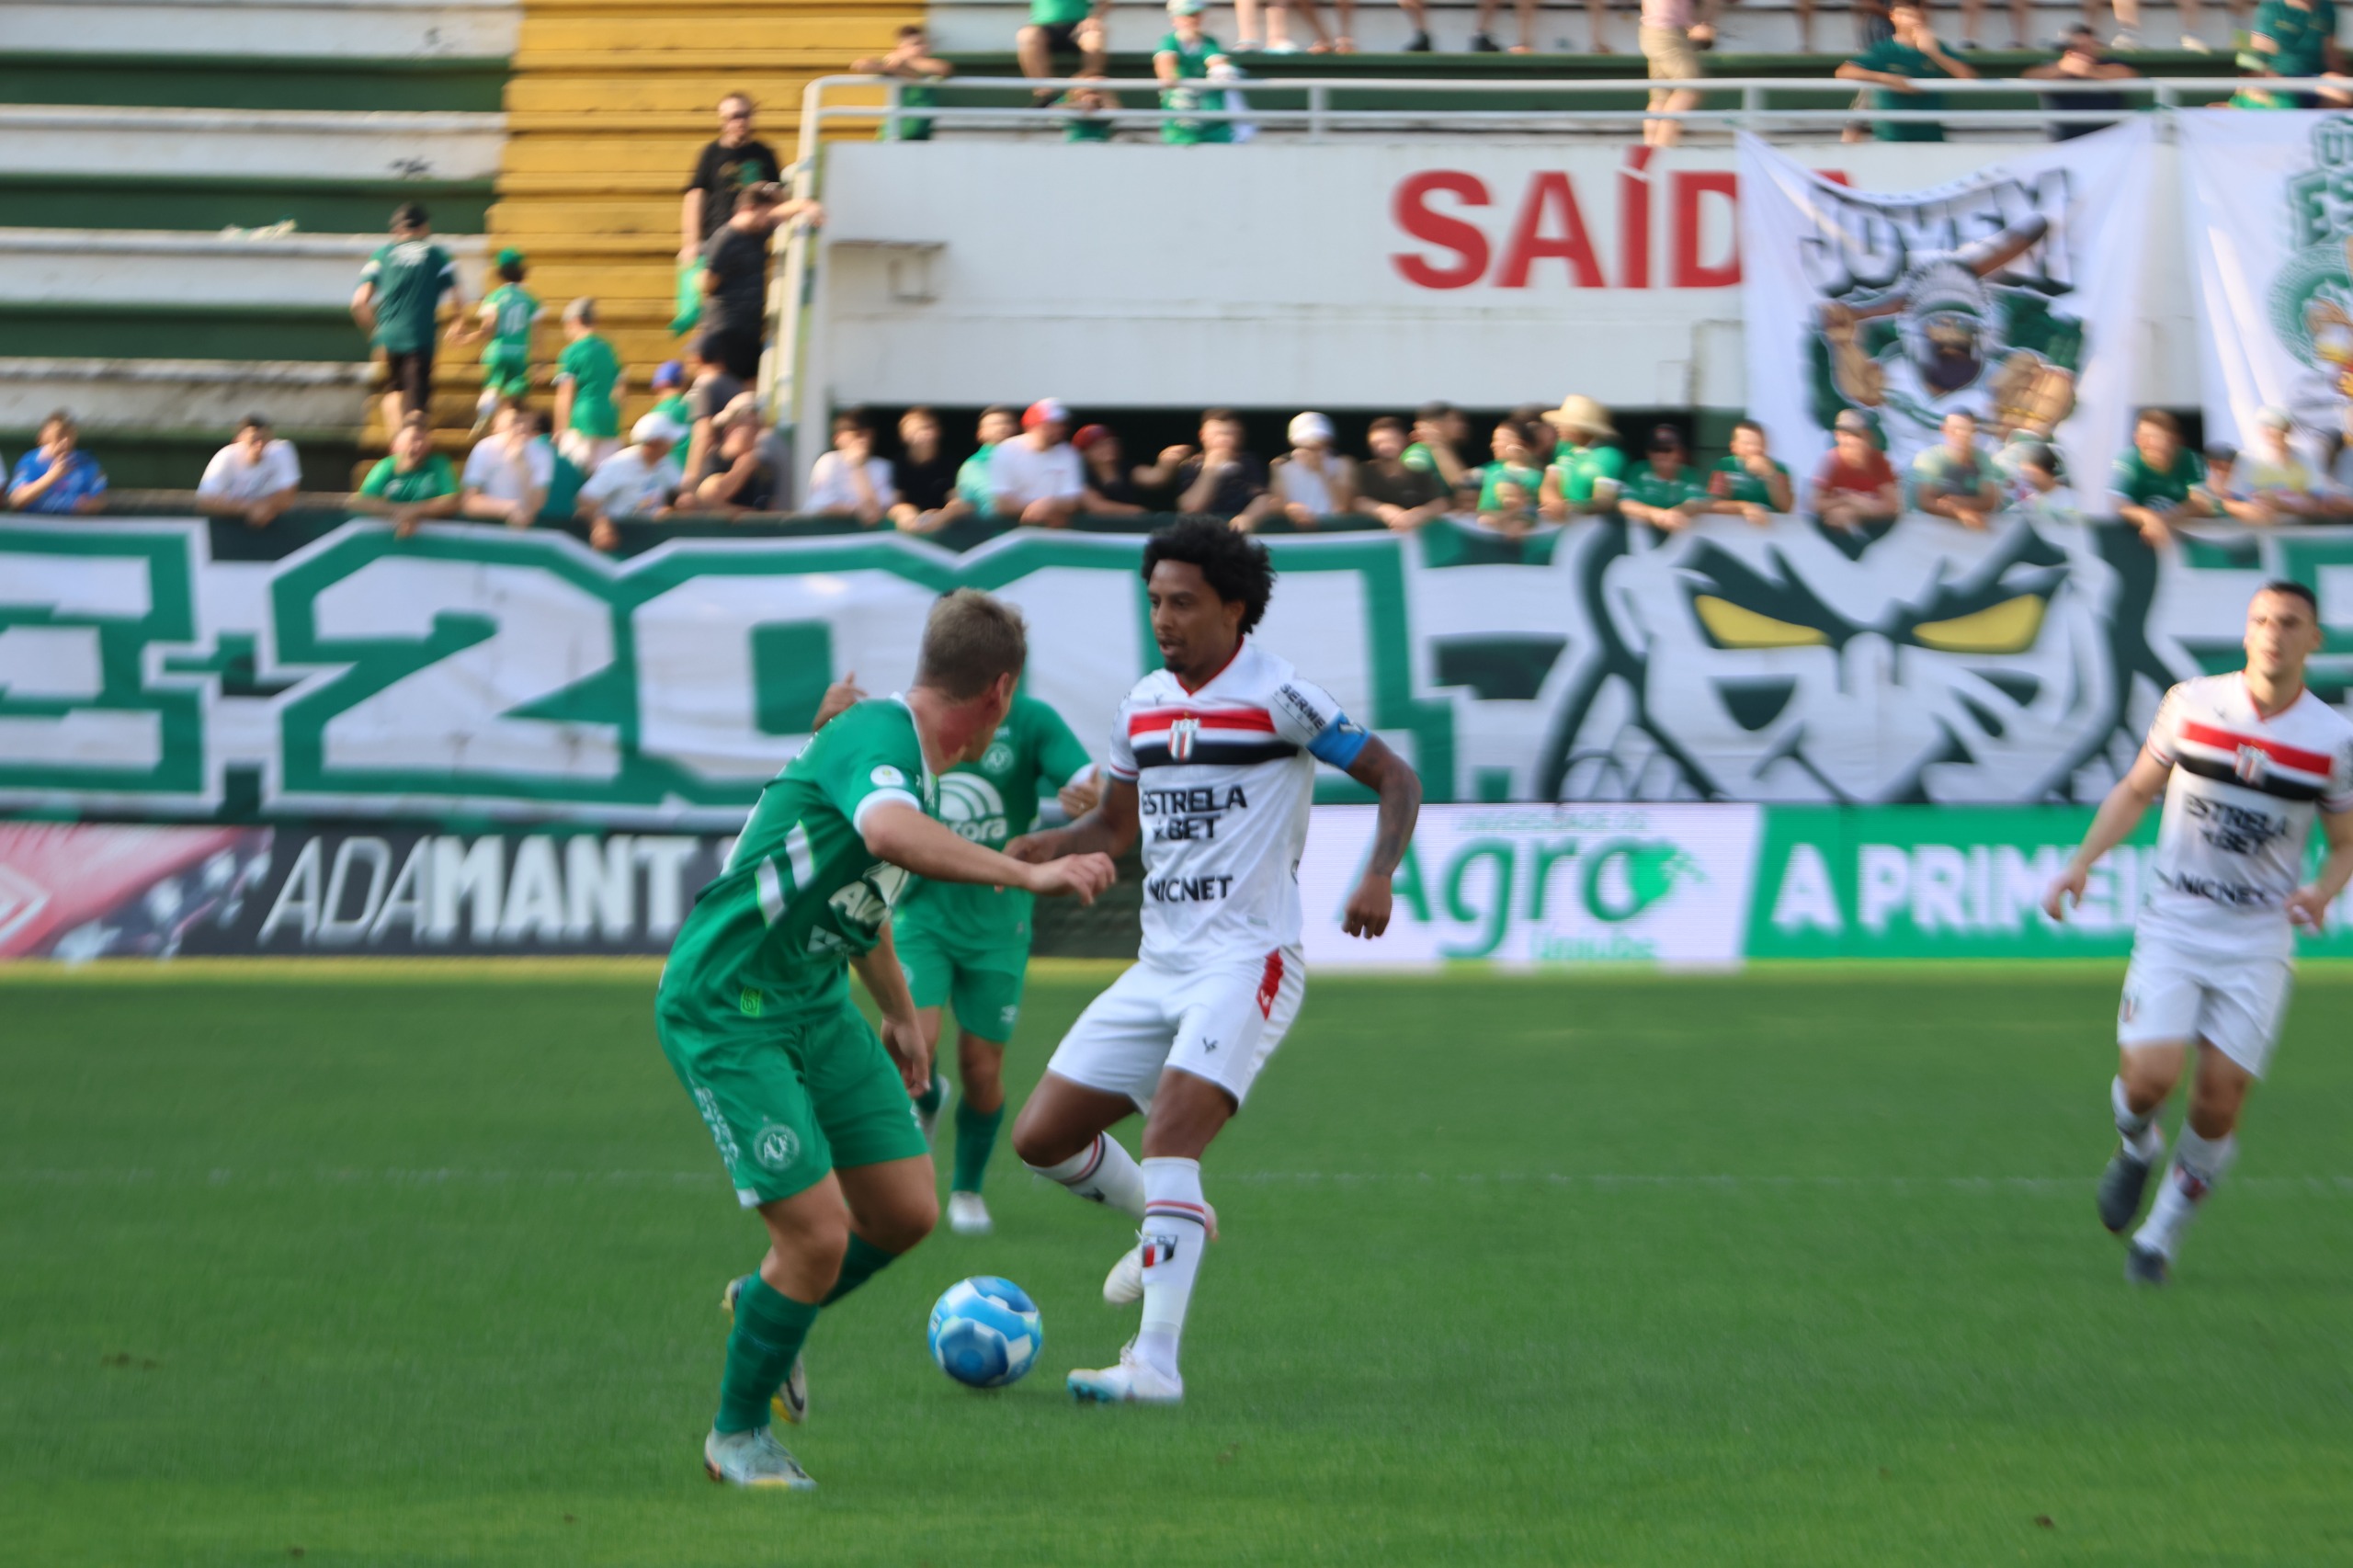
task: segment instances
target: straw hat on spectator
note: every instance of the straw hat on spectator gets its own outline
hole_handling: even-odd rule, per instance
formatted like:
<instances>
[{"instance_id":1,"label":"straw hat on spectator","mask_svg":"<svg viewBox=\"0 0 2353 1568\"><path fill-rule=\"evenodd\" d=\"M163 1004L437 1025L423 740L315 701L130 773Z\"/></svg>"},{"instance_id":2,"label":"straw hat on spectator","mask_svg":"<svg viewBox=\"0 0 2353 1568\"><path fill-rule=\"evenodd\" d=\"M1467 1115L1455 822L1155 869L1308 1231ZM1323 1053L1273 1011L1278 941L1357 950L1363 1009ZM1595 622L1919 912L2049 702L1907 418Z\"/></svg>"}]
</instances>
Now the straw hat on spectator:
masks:
<instances>
[{"instance_id":1,"label":"straw hat on spectator","mask_svg":"<svg viewBox=\"0 0 2353 1568\"><path fill-rule=\"evenodd\" d=\"M1582 394L1573 394L1565 398L1559 409L1547 411L1543 416L1550 425L1572 434L1597 436L1613 436L1616 432L1608 410L1596 400Z\"/></svg>"}]
</instances>

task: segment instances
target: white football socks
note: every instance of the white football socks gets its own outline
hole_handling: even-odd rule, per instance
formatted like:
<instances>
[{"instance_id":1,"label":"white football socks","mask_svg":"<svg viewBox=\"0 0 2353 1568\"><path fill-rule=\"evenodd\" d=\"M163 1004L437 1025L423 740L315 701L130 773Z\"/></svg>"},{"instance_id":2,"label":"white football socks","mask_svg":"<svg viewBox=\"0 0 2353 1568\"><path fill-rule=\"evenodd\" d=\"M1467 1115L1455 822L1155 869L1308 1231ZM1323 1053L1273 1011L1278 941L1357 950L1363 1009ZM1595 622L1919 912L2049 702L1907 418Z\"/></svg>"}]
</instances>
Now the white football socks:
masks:
<instances>
[{"instance_id":1,"label":"white football socks","mask_svg":"<svg viewBox=\"0 0 2353 1568\"><path fill-rule=\"evenodd\" d=\"M1123 1146L1107 1134L1098 1134L1092 1144L1076 1155L1051 1166L1028 1166L1033 1173L1057 1182L1082 1199L1108 1206L1140 1221L1146 1210L1145 1174Z\"/></svg>"},{"instance_id":2,"label":"white football socks","mask_svg":"<svg viewBox=\"0 0 2353 1568\"><path fill-rule=\"evenodd\" d=\"M2211 1141L2203 1137L2186 1122L2179 1132L2174 1159L2146 1221L2133 1237L2134 1244L2171 1258L2182 1232L2197 1210L2228 1169L2235 1155L2235 1134Z\"/></svg>"},{"instance_id":3,"label":"white football socks","mask_svg":"<svg viewBox=\"0 0 2353 1568\"><path fill-rule=\"evenodd\" d=\"M2154 1123L2155 1107L2147 1112L2136 1113L2131 1110L2123 1080L2119 1076L2111 1081L2111 1102L2116 1126L2124 1146L2143 1163L2153 1163L2164 1150L2164 1133Z\"/></svg>"},{"instance_id":4,"label":"white football socks","mask_svg":"<svg viewBox=\"0 0 2353 1568\"><path fill-rule=\"evenodd\" d=\"M1142 1238L1144 1290L1141 1327L1135 1346L1138 1358L1172 1380L1178 1377L1178 1346L1185 1317L1206 1242L1208 1211L1203 1198L1198 1160L1155 1156L1142 1161L1142 1179L1146 1195Z\"/></svg>"}]
</instances>

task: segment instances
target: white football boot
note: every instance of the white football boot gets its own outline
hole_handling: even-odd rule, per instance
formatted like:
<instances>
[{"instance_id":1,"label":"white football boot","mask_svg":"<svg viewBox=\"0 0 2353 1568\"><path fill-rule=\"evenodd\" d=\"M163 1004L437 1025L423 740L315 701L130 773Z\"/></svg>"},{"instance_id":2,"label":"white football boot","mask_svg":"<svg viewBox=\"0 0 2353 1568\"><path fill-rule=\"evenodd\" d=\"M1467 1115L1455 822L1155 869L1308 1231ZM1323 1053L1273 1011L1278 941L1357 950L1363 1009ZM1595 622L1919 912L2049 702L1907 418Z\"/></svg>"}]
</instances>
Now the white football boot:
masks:
<instances>
[{"instance_id":1,"label":"white football boot","mask_svg":"<svg viewBox=\"0 0 2353 1568\"><path fill-rule=\"evenodd\" d=\"M1143 1293L1142 1239L1118 1260L1105 1278L1103 1293L1107 1304L1116 1307L1131 1304L1142 1300ZM1218 1239L1216 1210L1213 1205L1208 1205L1207 1237L1212 1241Z\"/></svg>"},{"instance_id":2,"label":"white football boot","mask_svg":"<svg viewBox=\"0 0 2353 1568\"><path fill-rule=\"evenodd\" d=\"M714 1430L707 1436L704 1450L705 1471L712 1481L745 1487L812 1490L816 1484L790 1452L764 1427L740 1433L722 1434Z\"/></svg>"},{"instance_id":3,"label":"white football boot","mask_svg":"<svg viewBox=\"0 0 2353 1568\"><path fill-rule=\"evenodd\" d=\"M958 1235L984 1236L993 1233L993 1221L982 1194L952 1190L949 1196L948 1217L950 1231Z\"/></svg>"},{"instance_id":4,"label":"white football boot","mask_svg":"<svg viewBox=\"0 0 2353 1568\"><path fill-rule=\"evenodd\" d=\"M1137 1358L1132 1339L1122 1350L1118 1366L1098 1369L1074 1369L1067 1375L1066 1385L1074 1399L1105 1403L1177 1404L1183 1402L1182 1378L1172 1378Z\"/></svg>"}]
</instances>

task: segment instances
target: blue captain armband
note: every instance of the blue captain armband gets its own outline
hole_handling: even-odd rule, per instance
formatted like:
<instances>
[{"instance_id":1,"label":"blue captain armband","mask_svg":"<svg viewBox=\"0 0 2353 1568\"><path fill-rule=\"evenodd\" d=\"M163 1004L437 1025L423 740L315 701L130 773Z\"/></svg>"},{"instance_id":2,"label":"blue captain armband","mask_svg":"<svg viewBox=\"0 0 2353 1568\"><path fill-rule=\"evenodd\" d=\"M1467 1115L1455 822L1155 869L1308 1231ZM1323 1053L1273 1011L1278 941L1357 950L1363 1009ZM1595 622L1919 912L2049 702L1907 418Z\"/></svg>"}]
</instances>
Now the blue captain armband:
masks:
<instances>
[{"instance_id":1,"label":"blue captain armband","mask_svg":"<svg viewBox=\"0 0 2353 1568\"><path fill-rule=\"evenodd\" d=\"M1343 771L1353 765L1370 738L1368 732L1347 718L1344 713L1338 713L1309 744L1307 750L1317 759Z\"/></svg>"}]
</instances>

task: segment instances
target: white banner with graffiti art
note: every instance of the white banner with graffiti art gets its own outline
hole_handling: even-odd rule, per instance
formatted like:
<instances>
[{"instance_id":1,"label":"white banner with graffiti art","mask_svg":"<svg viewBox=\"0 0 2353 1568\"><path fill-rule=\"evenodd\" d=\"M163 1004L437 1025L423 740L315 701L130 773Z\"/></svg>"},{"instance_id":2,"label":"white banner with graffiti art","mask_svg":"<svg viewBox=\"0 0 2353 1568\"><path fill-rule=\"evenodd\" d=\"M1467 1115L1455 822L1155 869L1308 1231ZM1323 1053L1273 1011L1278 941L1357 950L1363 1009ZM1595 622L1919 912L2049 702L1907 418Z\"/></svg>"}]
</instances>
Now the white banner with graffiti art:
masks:
<instances>
[{"instance_id":1,"label":"white banner with graffiti art","mask_svg":"<svg viewBox=\"0 0 2353 1568\"><path fill-rule=\"evenodd\" d=\"M1972 412L1995 441L2020 429L2053 437L2079 483L2101 477L2128 436L2143 326L2145 264L2151 252L2152 127L2137 120L2032 153L2015 154L1940 186L1900 194L1867 193L1835 183L1750 135L1740 138L1741 233L1749 413L1765 424L1793 471L1811 472L1839 411L1858 407L1875 418L1899 472L1937 439L1942 420L1955 410Z\"/></svg>"},{"instance_id":2,"label":"white banner with graffiti art","mask_svg":"<svg viewBox=\"0 0 2353 1568\"><path fill-rule=\"evenodd\" d=\"M2353 116L2317 110L2263 113L2202 109L2177 115L2185 218L2190 236L2206 435L2209 442L2245 446L2264 406L2285 408L2294 416L2307 449L2315 449L2341 428L2353 390Z\"/></svg>"}]
</instances>

